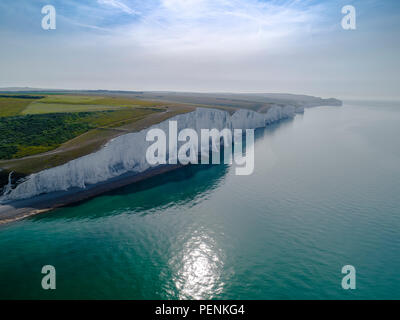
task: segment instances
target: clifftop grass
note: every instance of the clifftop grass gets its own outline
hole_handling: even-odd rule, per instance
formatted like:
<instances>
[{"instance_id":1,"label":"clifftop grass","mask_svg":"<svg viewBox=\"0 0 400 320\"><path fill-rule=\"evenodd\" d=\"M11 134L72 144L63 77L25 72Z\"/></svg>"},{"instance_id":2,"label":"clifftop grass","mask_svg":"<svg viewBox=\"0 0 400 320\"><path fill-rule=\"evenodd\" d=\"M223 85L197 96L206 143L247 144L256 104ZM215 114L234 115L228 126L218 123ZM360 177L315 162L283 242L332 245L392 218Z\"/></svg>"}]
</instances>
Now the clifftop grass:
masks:
<instances>
[{"instance_id":1,"label":"clifftop grass","mask_svg":"<svg viewBox=\"0 0 400 320\"><path fill-rule=\"evenodd\" d=\"M0 117L7 117L19 115L28 105L34 101L36 101L33 99L19 98L3 97L5 96L1 97L0 98Z\"/></svg>"}]
</instances>

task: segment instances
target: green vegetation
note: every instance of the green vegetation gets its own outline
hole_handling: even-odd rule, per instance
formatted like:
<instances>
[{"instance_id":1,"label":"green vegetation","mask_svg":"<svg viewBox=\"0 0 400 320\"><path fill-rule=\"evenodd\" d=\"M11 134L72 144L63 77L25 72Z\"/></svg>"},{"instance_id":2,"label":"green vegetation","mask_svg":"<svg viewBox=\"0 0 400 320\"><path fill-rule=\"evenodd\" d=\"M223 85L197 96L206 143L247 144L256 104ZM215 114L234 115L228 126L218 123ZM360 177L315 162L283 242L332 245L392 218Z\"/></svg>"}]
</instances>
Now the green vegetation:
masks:
<instances>
[{"instance_id":1,"label":"green vegetation","mask_svg":"<svg viewBox=\"0 0 400 320\"><path fill-rule=\"evenodd\" d=\"M88 96L72 96L65 95L63 96L51 96L40 100L40 102L35 102L28 105L22 112L22 114L36 114L59 113L64 113L69 112L73 113L78 112L92 112L110 110L118 110L126 108L153 108L157 106L156 102L138 100L108 97Z\"/></svg>"},{"instance_id":2,"label":"green vegetation","mask_svg":"<svg viewBox=\"0 0 400 320\"><path fill-rule=\"evenodd\" d=\"M90 105L98 105L109 106L126 107L138 106L147 107L154 107L160 104L159 102L147 101L135 99L131 99L115 97L101 96L87 96L65 95L59 96L49 96L41 100L40 102L53 104L55 103L59 104L63 104Z\"/></svg>"},{"instance_id":3,"label":"green vegetation","mask_svg":"<svg viewBox=\"0 0 400 320\"><path fill-rule=\"evenodd\" d=\"M39 114L58 113L62 113L91 112L109 110L116 110L121 109L121 107L100 105L71 104L55 103L48 103L38 102L36 103L32 103L24 110L23 110L22 114Z\"/></svg>"},{"instance_id":4,"label":"green vegetation","mask_svg":"<svg viewBox=\"0 0 400 320\"><path fill-rule=\"evenodd\" d=\"M54 149L62 143L89 130L91 126L83 120L91 114L88 113L76 114L56 114L48 115L4 117L0 119L0 159L9 159L38 153Z\"/></svg>"},{"instance_id":5,"label":"green vegetation","mask_svg":"<svg viewBox=\"0 0 400 320\"><path fill-rule=\"evenodd\" d=\"M18 95L4 94L0 94L0 98L9 98L26 99L41 99L45 97L46 96L34 95Z\"/></svg>"},{"instance_id":6,"label":"green vegetation","mask_svg":"<svg viewBox=\"0 0 400 320\"><path fill-rule=\"evenodd\" d=\"M95 104L97 103L92 102L99 99L99 97L93 96L83 96L63 95L56 95L54 96L49 96L41 100L41 102L46 103L50 103L71 104Z\"/></svg>"},{"instance_id":7,"label":"green vegetation","mask_svg":"<svg viewBox=\"0 0 400 320\"><path fill-rule=\"evenodd\" d=\"M92 113L88 119L88 123L93 127L101 127L114 128L125 125L129 123L134 122L147 116L155 112L165 111L165 109L147 108L127 108L116 111L108 111Z\"/></svg>"},{"instance_id":8,"label":"green vegetation","mask_svg":"<svg viewBox=\"0 0 400 320\"><path fill-rule=\"evenodd\" d=\"M33 101L35 101L35 99L20 98L0 97L0 117L5 117L14 116L19 114Z\"/></svg>"}]
</instances>

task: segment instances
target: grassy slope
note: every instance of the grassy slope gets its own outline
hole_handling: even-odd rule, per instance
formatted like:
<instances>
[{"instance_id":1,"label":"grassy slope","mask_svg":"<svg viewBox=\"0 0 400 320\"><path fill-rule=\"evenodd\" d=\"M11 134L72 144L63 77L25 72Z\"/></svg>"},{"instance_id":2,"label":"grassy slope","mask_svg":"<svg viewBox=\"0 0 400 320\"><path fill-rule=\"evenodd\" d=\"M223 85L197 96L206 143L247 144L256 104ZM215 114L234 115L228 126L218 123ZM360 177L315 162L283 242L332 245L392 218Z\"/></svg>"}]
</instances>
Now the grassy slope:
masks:
<instances>
[{"instance_id":1,"label":"grassy slope","mask_svg":"<svg viewBox=\"0 0 400 320\"><path fill-rule=\"evenodd\" d=\"M28 105L34 101L36 100L32 99L27 99L9 98L1 97L0 100L0 117L5 117L14 116L20 114Z\"/></svg>"},{"instance_id":2,"label":"grassy slope","mask_svg":"<svg viewBox=\"0 0 400 320\"><path fill-rule=\"evenodd\" d=\"M50 96L29 104L20 114L42 114L49 113L82 112L89 112L110 110L114 111L129 108L148 108L157 107L158 103L157 102L145 101L134 99L127 99L111 97L81 96L69 95L64 95L60 96Z\"/></svg>"},{"instance_id":3,"label":"grassy slope","mask_svg":"<svg viewBox=\"0 0 400 320\"><path fill-rule=\"evenodd\" d=\"M22 116L4 117L0 119L0 159L6 159L17 158L54 149L62 143L71 139L91 129L87 120L91 115L91 113L73 113L68 114L46 114L34 116L30 115L26 116Z\"/></svg>"},{"instance_id":4,"label":"grassy slope","mask_svg":"<svg viewBox=\"0 0 400 320\"><path fill-rule=\"evenodd\" d=\"M34 102L25 108L21 113L24 115L30 114L32 115L37 114L60 113L90 112L110 110L119 110L122 108L114 106L94 105L69 104L55 103L48 103Z\"/></svg>"}]
</instances>

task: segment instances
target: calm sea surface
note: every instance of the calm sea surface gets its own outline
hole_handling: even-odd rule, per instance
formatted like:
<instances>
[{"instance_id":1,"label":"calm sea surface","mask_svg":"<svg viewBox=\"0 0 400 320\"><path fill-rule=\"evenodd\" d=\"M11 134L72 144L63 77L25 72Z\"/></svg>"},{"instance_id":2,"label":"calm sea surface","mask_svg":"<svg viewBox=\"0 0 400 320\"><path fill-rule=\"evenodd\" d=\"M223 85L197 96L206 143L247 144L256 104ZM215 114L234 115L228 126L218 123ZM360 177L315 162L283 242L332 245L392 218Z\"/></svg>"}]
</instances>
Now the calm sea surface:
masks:
<instances>
[{"instance_id":1,"label":"calm sea surface","mask_svg":"<svg viewBox=\"0 0 400 320\"><path fill-rule=\"evenodd\" d=\"M235 176L233 166L192 166L109 193L78 205L60 209L19 222L0 227L0 298L77 298L166 299L212 298L217 299L400 299L400 104L377 102L348 102L342 107L325 107L310 109L295 118L256 132L255 153L255 173L250 176ZM41 290L41 267L52 264L57 269L57 289L52 291ZM342 267L349 264L357 269L357 289L346 291L341 288Z\"/></svg>"}]
</instances>

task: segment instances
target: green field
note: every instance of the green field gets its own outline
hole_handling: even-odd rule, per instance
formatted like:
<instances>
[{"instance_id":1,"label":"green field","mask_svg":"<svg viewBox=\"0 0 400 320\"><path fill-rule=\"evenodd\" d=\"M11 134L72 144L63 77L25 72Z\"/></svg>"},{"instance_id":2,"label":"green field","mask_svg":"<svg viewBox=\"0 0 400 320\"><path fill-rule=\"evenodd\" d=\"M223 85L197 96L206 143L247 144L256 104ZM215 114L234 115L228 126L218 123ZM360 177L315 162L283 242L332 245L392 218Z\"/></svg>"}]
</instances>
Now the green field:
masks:
<instances>
[{"instance_id":1,"label":"green field","mask_svg":"<svg viewBox=\"0 0 400 320\"><path fill-rule=\"evenodd\" d=\"M10 98L0 97L0 117L5 117L14 116L22 113L24 109L28 107L32 102L37 100L32 99Z\"/></svg>"},{"instance_id":2,"label":"green field","mask_svg":"<svg viewBox=\"0 0 400 320\"><path fill-rule=\"evenodd\" d=\"M125 107L111 106L99 105L95 105L75 104L53 103L34 102L27 106L21 113L25 115L30 114L37 114L60 113L67 113L86 112L90 112L110 110L118 110Z\"/></svg>"},{"instance_id":3,"label":"green field","mask_svg":"<svg viewBox=\"0 0 400 320\"><path fill-rule=\"evenodd\" d=\"M64 142L91 129L88 119L91 113L77 113L75 114L48 114L37 116L22 116L4 117L0 119L0 159L6 159L17 158L48 151L57 147Z\"/></svg>"},{"instance_id":4,"label":"green field","mask_svg":"<svg viewBox=\"0 0 400 320\"><path fill-rule=\"evenodd\" d=\"M30 114L62 113L91 112L111 110L120 110L126 108L143 108L156 107L158 103L139 100L108 97L84 96L73 96L63 95L61 96L51 96L29 103L25 108L21 110L21 114L25 115Z\"/></svg>"},{"instance_id":5,"label":"green field","mask_svg":"<svg viewBox=\"0 0 400 320\"><path fill-rule=\"evenodd\" d=\"M98 97L88 96L84 96L64 95L54 95L52 96L47 96L43 99L41 99L41 102L48 103L72 104L96 104L92 101L99 100L99 98Z\"/></svg>"},{"instance_id":6,"label":"green field","mask_svg":"<svg viewBox=\"0 0 400 320\"><path fill-rule=\"evenodd\" d=\"M117 97L101 96L88 96L66 95L54 95L52 96L48 96L40 100L41 103L47 103L51 104L55 103L58 104L62 104L93 105L116 106L120 107L139 106L148 107L152 107L156 106L160 104L159 102L147 101L135 99L130 99Z\"/></svg>"}]
</instances>

